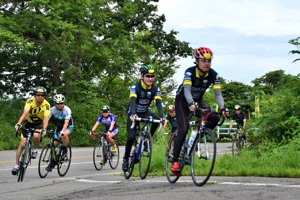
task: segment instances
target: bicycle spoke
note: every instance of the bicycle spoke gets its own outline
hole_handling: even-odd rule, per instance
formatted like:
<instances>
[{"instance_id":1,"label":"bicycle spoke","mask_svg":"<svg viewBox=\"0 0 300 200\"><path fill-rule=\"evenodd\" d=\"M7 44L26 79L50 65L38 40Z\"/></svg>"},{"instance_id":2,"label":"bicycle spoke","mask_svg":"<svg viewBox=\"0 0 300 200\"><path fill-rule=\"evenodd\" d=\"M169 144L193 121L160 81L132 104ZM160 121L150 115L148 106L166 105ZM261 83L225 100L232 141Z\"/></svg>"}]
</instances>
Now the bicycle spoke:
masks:
<instances>
[{"instance_id":1,"label":"bicycle spoke","mask_svg":"<svg viewBox=\"0 0 300 200\"><path fill-rule=\"evenodd\" d=\"M130 156L128 160L129 165L128 167L128 171L125 171L124 173L124 177L127 179L129 179L131 176L133 172L135 164L135 144L133 148L132 148Z\"/></svg>"},{"instance_id":2,"label":"bicycle spoke","mask_svg":"<svg viewBox=\"0 0 300 200\"><path fill-rule=\"evenodd\" d=\"M191 154L191 169L192 177L194 184L198 186L202 186L207 182L211 175L213 170L216 157L216 143L214 133L209 129L205 129L205 133L204 136L199 139L199 134L196 139L196 143L193 147Z\"/></svg>"},{"instance_id":3,"label":"bicycle spoke","mask_svg":"<svg viewBox=\"0 0 300 200\"><path fill-rule=\"evenodd\" d=\"M143 138L143 143L142 150L140 155L139 164L139 170L140 178L143 179L147 176L150 166L152 154L152 138L150 133L148 132L146 132L144 137Z\"/></svg>"},{"instance_id":4,"label":"bicycle spoke","mask_svg":"<svg viewBox=\"0 0 300 200\"><path fill-rule=\"evenodd\" d=\"M40 156L38 166L38 171L39 175L41 178L45 178L47 176L48 172L46 169L46 167L50 164L51 156L51 149L50 144L47 144L43 149Z\"/></svg>"},{"instance_id":5,"label":"bicycle spoke","mask_svg":"<svg viewBox=\"0 0 300 200\"><path fill-rule=\"evenodd\" d=\"M67 148L67 156L62 159L62 155L63 151L59 151L61 152L59 160L57 167L58 173L61 176L65 176L67 173L69 169L71 163L72 153L71 148L69 145Z\"/></svg>"},{"instance_id":6,"label":"bicycle spoke","mask_svg":"<svg viewBox=\"0 0 300 200\"><path fill-rule=\"evenodd\" d=\"M120 146L116 145L116 152L114 153L110 152L110 156L109 161L110 166L112 169L116 169L118 165L119 161L119 147Z\"/></svg>"},{"instance_id":7,"label":"bicycle spoke","mask_svg":"<svg viewBox=\"0 0 300 200\"><path fill-rule=\"evenodd\" d=\"M95 146L93 152L93 160L94 166L96 170L101 170L104 164L105 164L104 161L103 150L103 146L101 141L99 141Z\"/></svg>"},{"instance_id":8,"label":"bicycle spoke","mask_svg":"<svg viewBox=\"0 0 300 200\"><path fill-rule=\"evenodd\" d=\"M170 183L175 183L179 178L179 176L173 174L171 170L172 163L173 159L174 140L174 136L171 136L173 137L169 140L167 149L166 153L165 162L165 166L166 174L167 178Z\"/></svg>"}]
</instances>

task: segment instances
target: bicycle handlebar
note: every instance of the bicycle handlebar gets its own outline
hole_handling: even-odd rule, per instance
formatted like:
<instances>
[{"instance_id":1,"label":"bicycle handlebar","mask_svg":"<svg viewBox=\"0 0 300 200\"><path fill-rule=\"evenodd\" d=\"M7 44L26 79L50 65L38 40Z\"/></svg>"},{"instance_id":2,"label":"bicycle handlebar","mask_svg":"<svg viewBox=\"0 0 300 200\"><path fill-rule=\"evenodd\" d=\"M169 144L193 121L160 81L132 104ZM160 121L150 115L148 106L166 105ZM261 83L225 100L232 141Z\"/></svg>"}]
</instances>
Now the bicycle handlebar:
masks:
<instances>
[{"instance_id":1,"label":"bicycle handlebar","mask_svg":"<svg viewBox=\"0 0 300 200\"><path fill-rule=\"evenodd\" d=\"M200 110L200 111L205 113L202 115L210 114L208 113L220 115L222 118L222 119L218 124L218 126L220 126L224 123L225 119L225 117L222 113L222 111L218 112L212 111L212 109L208 107L204 107L206 108L196 108L196 110ZM192 112L191 112L187 118L187 120L190 120L192 117L196 115L196 111ZM189 121L189 125L195 125L201 121L201 118L200 120L190 121Z\"/></svg>"},{"instance_id":2,"label":"bicycle handlebar","mask_svg":"<svg viewBox=\"0 0 300 200\"><path fill-rule=\"evenodd\" d=\"M133 129L135 126L135 121L140 121L148 123L160 123L160 129L162 126L162 121L157 119L153 119L152 117L144 118L137 117L133 123L132 121L132 124L130 128Z\"/></svg>"}]
</instances>

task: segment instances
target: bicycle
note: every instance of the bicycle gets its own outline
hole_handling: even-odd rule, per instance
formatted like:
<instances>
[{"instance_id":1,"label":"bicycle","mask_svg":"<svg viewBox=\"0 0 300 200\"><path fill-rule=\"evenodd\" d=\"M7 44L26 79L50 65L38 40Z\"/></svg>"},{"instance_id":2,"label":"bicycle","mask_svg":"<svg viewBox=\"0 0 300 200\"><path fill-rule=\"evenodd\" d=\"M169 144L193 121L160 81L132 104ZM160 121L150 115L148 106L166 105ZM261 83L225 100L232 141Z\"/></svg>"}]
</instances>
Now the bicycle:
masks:
<instances>
[{"instance_id":1,"label":"bicycle","mask_svg":"<svg viewBox=\"0 0 300 200\"><path fill-rule=\"evenodd\" d=\"M93 152L93 161L95 169L99 171L99 169L100 171L107 162L108 161L111 168L112 169L116 169L118 165L119 161L119 147L116 143L116 151L114 154L111 150L112 146L110 142L107 141L106 137L107 137L106 133L99 133L101 136L99 140L94 147Z\"/></svg>"},{"instance_id":2,"label":"bicycle","mask_svg":"<svg viewBox=\"0 0 300 200\"><path fill-rule=\"evenodd\" d=\"M67 154L68 155L64 156L62 147L64 146L60 140L59 145L60 146L56 147L54 145L54 132L52 129L51 131L47 131L48 137L52 138L51 139L48 144L45 145L41 153L39 160L38 167L38 171L39 175L41 178L45 178L52 169L56 164L57 168L58 174L62 177L66 175L69 169L71 162L72 154L71 147L72 146L68 145L67 150ZM49 166L48 170L45 169Z\"/></svg>"},{"instance_id":3,"label":"bicycle","mask_svg":"<svg viewBox=\"0 0 300 200\"><path fill-rule=\"evenodd\" d=\"M214 112L209 108L197 108L198 111L199 109L201 114L198 120L188 122L192 126L197 126L197 134L191 146L188 145L188 135L187 133L186 138L181 150L178 161L182 170L180 174L175 174L170 170L173 160L173 156L174 140L177 136L177 132L174 134L172 136L168 143L165 160L165 166L166 174L167 178L170 183L174 183L178 180L181 175L183 169L185 165L190 165L191 174L193 182L197 186L202 186L206 184L210 177L212 173L214 167L216 156L216 140L215 135L211 129L204 127L206 121L208 116L212 114L217 114L222 116L222 121L217 125L221 125L225 119L221 112ZM188 117L189 121L195 113L194 113Z\"/></svg>"},{"instance_id":4,"label":"bicycle","mask_svg":"<svg viewBox=\"0 0 300 200\"><path fill-rule=\"evenodd\" d=\"M244 139L243 134L240 128L237 128L235 133L233 133L233 138L234 136L232 144L232 155L237 155L239 151L245 147L245 142L246 144L245 137Z\"/></svg>"},{"instance_id":5,"label":"bicycle","mask_svg":"<svg viewBox=\"0 0 300 200\"><path fill-rule=\"evenodd\" d=\"M20 156L19 161L19 165L20 167L18 173L18 182L23 182L27 167L31 164L31 154L32 144L31 137L33 136L35 128L26 128L22 127L18 130L25 130L25 136L23 132L23 135L26 139L25 143ZM18 137L18 135L19 131L16 132L16 137Z\"/></svg>"},{"instance_id":6,"label":"bicycle","mask_svg":"<svg viewBox=\"0 0 300 200\"><path fill-rule=\"evenodd\" d=\"M147 118L136 118L136 121L142 122L144 123L141 129L140 127L140 123L135 124L135 122L133 122L131 128L135 128L136 130L136 134L132 150L131 151L130 156L128 161L129 165L128 171L125 171L124 174L125 178L128 179L130 178L134 169L135 164L139 163L139 175L141 179L145 179L148 173L150 166L152 155L152 137L150 133L149 131L148 133L148 125L152 123L160 123L162 127L162 123L160 120L154 119L150 116Z\"/></svg>"}]
</instances>

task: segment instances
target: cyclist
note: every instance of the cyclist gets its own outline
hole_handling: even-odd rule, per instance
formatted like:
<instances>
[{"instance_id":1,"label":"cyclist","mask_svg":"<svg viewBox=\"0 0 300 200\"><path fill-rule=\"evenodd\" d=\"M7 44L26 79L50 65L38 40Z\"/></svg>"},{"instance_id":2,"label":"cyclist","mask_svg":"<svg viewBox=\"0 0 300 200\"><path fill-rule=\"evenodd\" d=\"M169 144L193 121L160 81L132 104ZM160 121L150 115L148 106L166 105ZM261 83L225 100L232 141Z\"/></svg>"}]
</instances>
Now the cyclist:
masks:
<instances>
[{"instance_id":1,"label":"cyclist","mask_svg":"<svg viewBox=\"0 0 300 200\"><path fill-rule=\"evenodd\" d=\"M112 147L111 151L112 153L116 153L117 148L115 142L113 138L117 135L118 131L118 126L116 121L116 117L114 114L110 113L110 107L107 105L105 105L101 107L102 114L98 117L98 118L92 129L92 131L90 131L90 136L93 137L97 134L95 131L100 124L101 123L103 123L105 127L105 131L107 138L107 140L111 143Z\"/></svg>"},{"instance_id":2,"label":"cyclist","mask_svg":"<svg viewBox=\"0 0 300 200\"><path fill-rule=\"evenodd\" d=\"M241 106L239 105L235 105L235 111L232 115L232 118L230 122L228 133L231 134L232 129L234 121L236 121L237 125L237 129L240 129L245 130L246 124L246 114L241 110ZM242 137L245 141L246 139L246 134L242 134ZM242 133L244 132L243 130Z\"/></svg>"},{"instance_id":3,"label":"cyclist","mask_svg":"<svg viewBox=\"0 0 300 200\"><path fill-rule=\"evenodd\" d=\"M46 133L45 130L48 127L50 111L50 105L46 99L45 100L46 90L44 87L39 86L34 88L32 92L33 96L26 101L23 112L15 126L15 131L19 131L24 121L24 128L36 128L33 137L34 139L31 157L34 159L36 158L38 153L37 151L42 135ZM16 153L16 165L11 171L13 175L17 175L19 168L19 159L23 148L25 144L26 140L25 135L27 131L23 130L21 137L19 146Z\"/></svg>"},{"instance_id":4,"label":"cyclist","mask_svg":"<svg viewBox=\"0 0 300 200\"><path fill-rule=\"evenodd\" d=\"M58 147L60 142L62 142L63 146L62 147L62 159L63 159L67 156L68 150L69 140L69 136L72 132L74 128L74 126L71 109L67 106L65 104L65 96L62 94L56 94L54 97L54 102L55 106L51 107L50 112L50 116L49 118L54 120L56 127L54 131L54 147ZM51 161L47 167L45 168L47 171L51 171L54 167L56 163L54 163L52 159Z\"/></svg>"},{"instance_id":5,"label":"cyclist","mask_svg":"<svg viewBox=\"0 0 300 200\"><path fill-rule=\"evenodd\" d=\"M165 118L166 119L164 123L162 131L163 130L167 127L167 125L169 122L171 126L171 134L174 133L177 128L176 116L175 107L174 105L169 105L168 108L168 113Z\"/></svg>"},{"instance_id":6,"label":"cyclist","mask_svg":"<svg viewBox=\"0 0 300 200\"><path fill-rule=\"evenodd\" d=\"M140 68L141 77L140 81L135 83L130 89L130 103L128 108L127 127L127 138L124 157L123 158L123 162L122 167L123 171L128 171L128 161L133 143L135 138L136 130L131 128L132 122L135 122L136 117L140 117L145 118L151 115L155 119L159 119L164 117L163 112L161 98L161 94L160 89L156 86L154 84L155 71L153 65L145 65ZM149 111L149 107L154 98L155 100L157 109L159 113L159 117L155 114ZM151 135L153 136L155 132L158 127L158 123L152 123L150 130ZM145 144L145 151L147 150L147 146Z\"/></svg>"},{"instance_id":7,"label":"cyclist","mask_svg":"<svg viewBox=\"0 0 300 200\"><path fill-rule=\"evenodd\" d=\"M179 175L181 170L178 160L179 154L189 128L189 123L187 119L190 112L194 112L198 106L203 107L204 105L202 101L204 93L208 89L210 85L213 85L215 96L216 101L219 107L225 110L223 97L220 90L221 86L219 76L217 72L211 68L211 63L213 56L213 52L209 48L205 47L199 47L194 51L195 63L197 65L187 68L184 75L183 83L179 87L175 99L176 116L177 120L178 128L178 135L175 140L173 156L173 163L171 167L171 171L176 175ZM207 120L205 127L212 129L214 129L217 124L219 120L219 115L210 115ZM225 116L225 111L223 113Z\"/></svg>"}]
</instances>

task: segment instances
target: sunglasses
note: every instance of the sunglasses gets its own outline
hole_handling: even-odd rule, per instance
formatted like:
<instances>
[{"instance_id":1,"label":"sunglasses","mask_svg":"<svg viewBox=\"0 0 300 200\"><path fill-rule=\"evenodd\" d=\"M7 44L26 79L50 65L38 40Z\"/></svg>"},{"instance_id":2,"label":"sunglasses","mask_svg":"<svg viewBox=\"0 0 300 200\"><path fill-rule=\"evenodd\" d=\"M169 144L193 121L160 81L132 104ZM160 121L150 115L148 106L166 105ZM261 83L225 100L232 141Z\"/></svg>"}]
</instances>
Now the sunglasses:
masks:
<instances>
[{"instance_id":1,"label":"sunglasses","mask_svg":"<svg viewBox=\"0 0 300 200\"><path fill-rule=\"evenodd\" d=\"M41 97L45 97L45 95L43 94L36 94L35 96Z\"/></svg>"},{"instance_id":2,"label":"sunglasses","mask_svg":"<svg viewBox=\"0 0 300 200\"><path fill-rule=\"evenodd\" d=\"M154 78L156 76L152 75L145 75L146 78Z\"/></svg>"},{"instance_id":3,"label":"sunglasses","mask_svg":"<svg viewBox=\"0 0 300 200\"><path fill-rule=\"evenodd\" d=\"M108 111L102 111L102 113L108 113Z\"/></svg>"},{"instance_id":4,"label":"sunglasses","mask_svg":"<svg viewBox=\"0 0 300 200\"><path fill-rule=\"evenodd\" d=\"M211 63L212 60L210 59L198 59L199 61L207 63Z\"/></svg>"},{"instance_id":5,"label":"sunglasses","mask_svg":"<svg viewBox=\"0 0 300 200\"><path fill-rule=\"evenodd\" d=\"M61 105L65 103L63 103L54 103L57 105Z\"/></svg>"}]
</instances>

